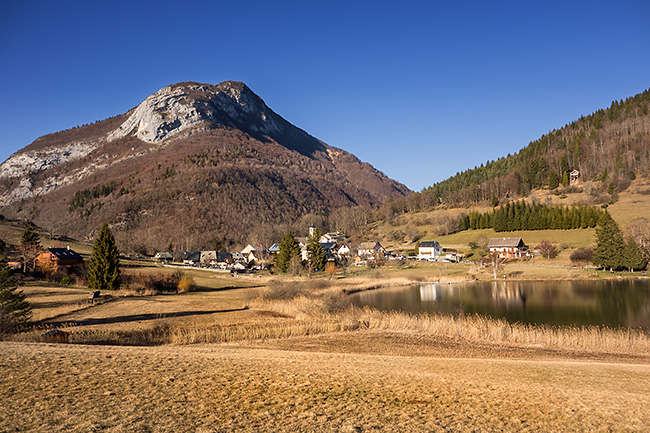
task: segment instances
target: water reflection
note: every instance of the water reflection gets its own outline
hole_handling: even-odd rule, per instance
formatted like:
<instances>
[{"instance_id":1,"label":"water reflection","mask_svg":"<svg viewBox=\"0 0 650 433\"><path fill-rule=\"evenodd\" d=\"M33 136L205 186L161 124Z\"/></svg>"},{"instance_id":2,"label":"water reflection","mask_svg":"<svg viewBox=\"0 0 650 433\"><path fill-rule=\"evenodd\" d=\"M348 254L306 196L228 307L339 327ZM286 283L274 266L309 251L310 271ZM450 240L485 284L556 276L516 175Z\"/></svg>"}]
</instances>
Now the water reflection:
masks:
<instances>
[{"instance_id":1,"label":"water reflection","mask_svg":"<svg viewBox=\"0 0 650 433\"><path fill-rule=\"evenodd\" d=\"M421 311L448 314L483 314L515 322L556 325L604 325L612 327L640 327L650 329L650 284L648 280L554 281L533 282L501 281L477 283L451 284L424 283L406 288L377 290L353 295L353 302L358 305L368 305L385 311L396 310L416 313Z\"/></svg>"}]
</instances>

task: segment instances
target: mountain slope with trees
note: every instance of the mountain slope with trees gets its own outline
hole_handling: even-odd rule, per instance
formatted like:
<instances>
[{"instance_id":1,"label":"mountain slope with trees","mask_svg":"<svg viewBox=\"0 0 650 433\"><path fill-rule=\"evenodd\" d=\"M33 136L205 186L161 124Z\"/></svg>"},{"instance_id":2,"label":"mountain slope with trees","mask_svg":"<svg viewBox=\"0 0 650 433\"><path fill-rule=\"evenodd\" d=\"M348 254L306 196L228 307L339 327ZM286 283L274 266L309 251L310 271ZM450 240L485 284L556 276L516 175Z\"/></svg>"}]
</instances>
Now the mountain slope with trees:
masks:
<instances>
[{"instance_id":1,"label":"mountain slope with trees","mask_svg":"<svg viewBox=\"0 0 650 433\"><path fill-rule=\"evenodd\" d=\"M129 112L106 120L41 137L0 164L0 214L13 219L28 219L56 234L92 240L98 227L107 222L122 250L133 251L212 249L227 244L251 242L265 243L277 240L288 226L306 215L329 214L350 206L373 207L381 204L386 197L403 197L410 193L407 188L345 151L328 145L291 124L273 111L243 83L229 81L216 85L189 82L172 85L155 93Z\"/></svg>"},{"instance_id":2,"label":"mountain slope with trees","mask_svg":"<svg viewBox=\"0 0 650 433\"><path fill-rule=\"evenodd\" d=\"M599 110L549 133L530 143L515 154L493 160L472 169L468 169L404 199L385 203L385 214L396 214L417 210L429 209L442 203L451 206L495 202L500 202L506 199L526 196L530 191L544 187L555 188L569 185L569 171L579 170L581 182L595 181L602 182L604 191L613 192L623 189L630 181L638 176L646 177L650 176L650 89L624 100L613 101L609 108Z\"/></svg>"}]
</instances>

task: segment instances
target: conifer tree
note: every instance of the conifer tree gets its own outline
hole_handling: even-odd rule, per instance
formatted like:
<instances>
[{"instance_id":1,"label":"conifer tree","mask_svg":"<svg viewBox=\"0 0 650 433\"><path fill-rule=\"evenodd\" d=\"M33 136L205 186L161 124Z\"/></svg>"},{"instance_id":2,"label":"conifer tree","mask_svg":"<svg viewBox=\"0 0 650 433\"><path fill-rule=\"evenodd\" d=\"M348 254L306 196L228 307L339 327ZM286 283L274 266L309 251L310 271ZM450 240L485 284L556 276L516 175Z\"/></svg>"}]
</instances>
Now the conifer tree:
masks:
<instances>
[{"instance_id":1,"label":"conifer tree","mask_svg":"<svg viewBox=\"0 0 650 433\"><path fill-rule=\"evenodd\" d=\"M22 291L16 293L17 285L10 273L10 269L4 259L0 259L0 334L15 332L25 325L31 317L31 307Z\"/></svg>"},{"instance_id":2,"label":"conifer tree","mask_svg":"<svg viewBox=\"0 0 650 433\"><path fill-rule=\"evenodd\" d=\"M324 271L327 260L325 252L322 247L320 243L320 231L316 228L313 233L309 238L307 247L309 252L309 265L311 270L318 271Z\"/></svg>"},{"instance_id":3,"label":"conifer tree","mask_svg":"<svg viewBox=\"0 0 650 433\"><path fill-rule=\"evenodd\" d=\"M115 290L119 289L120 280L119 257L119 253L113 236L107 224L103 224L99 234L94 243L92 255L88 269L88 277L89 287L94 290Z\"/></svg>"},{"instance_id":4,"label":"conifer tree","mask_svg":"<svg viewBox=\"0 0 650 433\"><path fill-rule=\"evenodd\" d=\"M555 189L559 187L559 181L556 173L554 172L556 171L550 171L549 176L549 181L548 179L550 189Z\"/></svg>"},{"instance_id":5,"label":"conifer tree","mask_svg":"<svg viewBox=\"0 0 650 433\"><path fill-rule=\"evenodd\" d=\"M565 186L569 185L569 174L568 172L564 172L562 176L562 185Z\"/></svg>"},{"instance_id":6,"label":"conifer tree","mask_svg":"<svg viewBox=\"0 0 650 433\"><path fill-rule=\"evenodd\" d=\"M282 238L279 246L279 250L275 260L275 266L283 272L287 271L291 262L292 258L300 258L300 247L298 242L295 238L293 232L287 232Z\"/></svg>"},{"instance_id":7,"label":"conifer tree","mask_svg":"<svg viewBox=\"0 0 650 433\"><path fill-rule=\"evenodd\" d=\"M36 231L31 221L32 220L24 220L24 227L23 231L21 235L21 246L36 246L40 248L40 236Z\"/></svg>"},{"instance_id":8,"label":"conifer tree","mask_svg":"<svg viewBox=\"0 0 650 433\"><path fill-rule=\"evenodd\" d=\"M628 268L631 273L635 269L642 269L646 267L646 262L640 249L636 243L632 238L629 238L627 243L625 244L623 252L624 266Z\"/></svg>"},{"instance_id":9,"label":"conifer tree","mask_svg":"<svg viewBox=\"0 0 650 433\"><path fill-rule=\"evenodd\" d=\"M624 256L623 258L624 243L621 231L618 225L607 212L601 218L596 229L596 241L597 245L593 254L593 262L596 266L612 270L618 269L624 266Z\"/></svg>"},{"instance_id":10,"label":"conifer tree","mask_svg":"<svg viewBox=\"0 0 650 433\"><path fill-rule=\"evenodd\" d=\"M567 155L563 155L561 159L560 166L562 176L563 180L566 173L567 175L567 180L568 178L568 174L570 170L570 166L566 156Z\"/></svg>"},{"instance_id":11,"label":"conifer tree","mask_svg":"<svg viewBox=\"0 0 650 433\"><path fill-rule=\"evenodd\" d=\"M24 228L21 237L21 242L20 249L23 260L23 272L26 272L28 263L32 262L32 271L35 266L34 262L41 251L40 235L36 232L31 220L24 220Z\"/></svg>"}]
</instances>

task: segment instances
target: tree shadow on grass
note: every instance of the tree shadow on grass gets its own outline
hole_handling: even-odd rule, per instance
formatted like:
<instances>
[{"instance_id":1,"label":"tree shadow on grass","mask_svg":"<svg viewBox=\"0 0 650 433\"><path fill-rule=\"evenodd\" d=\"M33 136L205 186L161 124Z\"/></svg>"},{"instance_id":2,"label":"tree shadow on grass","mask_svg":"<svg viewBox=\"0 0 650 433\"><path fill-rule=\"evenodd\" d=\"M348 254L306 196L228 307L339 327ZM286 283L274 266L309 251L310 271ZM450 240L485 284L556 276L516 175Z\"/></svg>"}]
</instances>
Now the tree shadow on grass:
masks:
<instances>
[{"instance_id":1,"label":"tree shadow on grass","mask_svg":"<svg viewBox=\"0 0 650 433\"><path fill-rule=\"evenodd\" d=\"M185 317L234 312L247 310L248 306L243 308L220 310L191 311L164 313L154 313L140 314L100 318L93 318L78 320L70 320L53 322L47 321L40 324L53 327L70 326L79 326L98 325L133 322L153 320L166 318Z\"/></svg>"},{"instance_id":2,"label":"tree shadow on grass","mask_svg":"<svg viewBox=\"0 0 650 433\"><path fill-rule=\"evenodd\" d=\"M233 290L242 289L248 289L261 288L265 285L243 286L239 286L233 285L216 288L196 285L193 292L202 292L200 293L209 292L216 292Z\"/></svg>"}]
</instances>

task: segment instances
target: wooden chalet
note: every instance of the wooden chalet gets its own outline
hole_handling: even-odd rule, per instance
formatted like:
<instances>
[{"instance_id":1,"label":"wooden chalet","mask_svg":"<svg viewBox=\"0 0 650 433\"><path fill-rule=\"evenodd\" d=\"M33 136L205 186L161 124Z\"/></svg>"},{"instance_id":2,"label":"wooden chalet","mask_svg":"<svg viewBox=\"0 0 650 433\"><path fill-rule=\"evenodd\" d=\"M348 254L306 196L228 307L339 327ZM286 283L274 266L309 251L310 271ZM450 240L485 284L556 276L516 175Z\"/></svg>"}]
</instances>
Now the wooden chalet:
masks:
<instances>
[{"instance_id":1,"label":"wooden chalet","mask_svg":"<svg viewBox=\"0 0 650 433\"><path fill-rule=\"evenodd\" d=\"M500 258L506 258L504 259L526 257L529 252L528 246L524 243L522 238L518 237L511 237L505 238L495 238L491 239L488 246L490 254L495 254Z\"/></svg>"},{"instance_id":2,"label":"wooden chalet","mask_svg":"<svg viewBox=\"0 0 650 433\"><path fill-rule=\"evenodd\" d=\"M385 249L381 246L379 242L364 242L359 244L357 253L360 258L364 259L368 259L383 258L385 253Z\"/></svg>"},{"instance_id":3,"label":"wooden chalet","mask_svg":"<svg viewBox=\"0 0 650 433\"><path fill-rule=\"evenodd\" d=\"M36 260L39 265L48 265L52 264L57 267L72 267L83 262L82 256L68 247L66 248L48 248L37 256Z\"/></svg>"}]
</instances>

